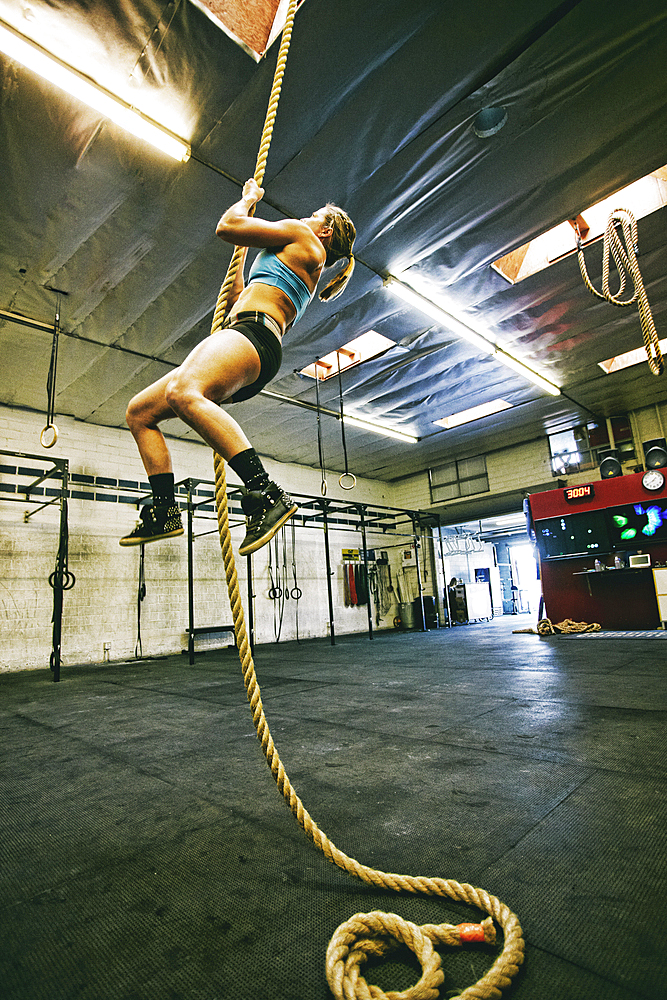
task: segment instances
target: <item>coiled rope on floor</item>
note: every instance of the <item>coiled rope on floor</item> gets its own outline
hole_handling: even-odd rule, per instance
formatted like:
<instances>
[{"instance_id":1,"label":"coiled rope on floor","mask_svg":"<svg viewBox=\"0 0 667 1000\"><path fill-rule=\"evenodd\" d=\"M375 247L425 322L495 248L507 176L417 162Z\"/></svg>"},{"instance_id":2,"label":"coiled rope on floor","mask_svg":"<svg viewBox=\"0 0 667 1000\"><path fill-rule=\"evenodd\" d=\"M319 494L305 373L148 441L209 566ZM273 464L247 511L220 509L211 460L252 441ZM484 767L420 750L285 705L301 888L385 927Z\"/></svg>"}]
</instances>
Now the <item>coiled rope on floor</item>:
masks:
<instances>
[{"instance_id":1,"label":"coiled rope on floor","mask_svg":"<svg viewBox=\"0 0 667 1000\"><path fill-rule=\"evenodd\" d=\"M472 941L494 943L496 934L493 920L503 929L503 948L491 967L479 981L459 994L459 1000L497 1000L519 970L524 956L523 934L518 919L504 903L483 890L455 880L385 873L361 864L338 849L312 819L290 783L273 741L264 712L247 633L230 533L224 460L217 453L214 458L216 505L221 547L243 678L256 731L266 759L278 787L305 834L332 863L369 885L379 888L447 898L472 905L490 915L482 924L440 925L417 926L394 914L377 913L356 914L337 929L328 947L326 961L327 982L336 1000L430 1000L436 1000L444 978L440 956L433 950L433 944L459 945ZM418 956L423 973L417 984L405 991L386 994L376 986L369 987L359 970L367 959L386 953L396 943L404 943ZM255 181L261 185L288 51L297 0L290 0L255 173ZM223 322L227 296L237 270L242 250L236 248L216 304L211 333L218 332Z\"/></svg>"},{"instance_id":2,"label":"coiled rope on floor","mask_svg":"<svg viewBox=\"0 0 667 1000\"><path fill-rule=\"evenodd\" d=\"M550 619L545 618L538 621L536 629L529 628L513 630L513 634L536 634L540 635L567 634L591 632L601 631L601 625L597 623L576 622L571 619L566 619L559 623L553 624Z\"/></svg>"},{"instance_id":3,"label":"coiled rope on floor","mask_svg":"<svg viewBox=\"0 0 667 1000\"><path fill-rule=\"evenodd\" d=\"M602 293L596 289L590 279L586 266L581 232L576 221L574 225L577 240L579 265L585 286L593 295L614 305L622 307L637 304L645 349L650 370L654 375L661 375L664 370L664 360L638 262L638 239L637 222L632 212L620 207L610 213L604 233L602 271ZM615 262L619 278L619 286L616 293L612 293L609 286L610 254ZM634 291L631 297L623 298L627 277L632 279ZM620 223L623 240L619 235L616 223Z\"/></svg>"}]
</instances>

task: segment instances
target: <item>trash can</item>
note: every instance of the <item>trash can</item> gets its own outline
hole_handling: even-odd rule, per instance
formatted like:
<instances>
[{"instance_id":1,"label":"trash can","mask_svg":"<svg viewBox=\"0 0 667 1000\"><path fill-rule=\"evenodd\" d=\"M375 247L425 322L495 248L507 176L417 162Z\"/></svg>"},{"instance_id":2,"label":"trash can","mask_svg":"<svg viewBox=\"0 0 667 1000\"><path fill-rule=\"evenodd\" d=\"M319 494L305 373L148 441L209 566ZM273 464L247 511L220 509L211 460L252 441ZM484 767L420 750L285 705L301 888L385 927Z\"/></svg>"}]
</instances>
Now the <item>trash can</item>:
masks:
<instances>
[{"instance_id":1,"label":"trash can","mask_svg":"<svg viewBox=\"0 0 667 1000\"><path fill-rule=\"evenodd\" d=\"M412 603L401 603L399 606L399 613L401 620L401 627L404 629L414 629L415 625L415 617L414 608Z\"/></svg>"},{"instance_id":2,"label":"trash can","mask_svg":"<svg viewBox=\"0 0 667 1000\"><path fill-rule=\"evenodd\" d=\"M420 629L424 629L424 616L426 630L438 628L438 618L433 596L429 595L423 595L422 599L416 598L413 602L413 614L414 618L413 627ZM422 615L422 600L424 608L424 615Z\"/></svg>"}]
</instances>

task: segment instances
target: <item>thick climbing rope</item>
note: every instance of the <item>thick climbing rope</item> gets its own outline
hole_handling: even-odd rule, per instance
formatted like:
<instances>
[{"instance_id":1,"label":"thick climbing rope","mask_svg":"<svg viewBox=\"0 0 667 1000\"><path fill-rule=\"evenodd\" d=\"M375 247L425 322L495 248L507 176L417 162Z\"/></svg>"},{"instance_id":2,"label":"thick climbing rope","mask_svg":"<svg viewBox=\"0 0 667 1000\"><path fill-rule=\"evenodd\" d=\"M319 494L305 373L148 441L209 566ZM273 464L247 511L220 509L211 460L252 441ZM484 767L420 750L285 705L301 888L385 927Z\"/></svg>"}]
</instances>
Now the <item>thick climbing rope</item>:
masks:
<instances>
[{"instance_id":1,"label":"thick climbing rope","mask_svg":"<svg viewBox=\"0 0 667 1000\"><path fill-rule=\"evenodd\" d=\"M614 305L622 307L637 304L649 368L654 375L661 375L664 370L664 362L656 330L638 262L638 240L637 223L633 213L622 207L611 212L606 226L603 243L602 280L602 292L598 291L591 282L586 266L581 233L578 224L574 224L577 240L579 265L585 286L593 295ZM610 254L615 262L619 278L619 286L616 293L612 293L609 286ZM627 277L631 277L634 288L633 296L623 298ZM623 240L618 234L617 223L620 224Z\"/></svg>"},{"instance_id":2,"label":"thick climbing rope","mask_svg":"<svg viewBox=\"0 0 667 1000\"><path fill-rule=\"evenodd\" d=\"M230 533L224 460L215 454L216 502L221 547L242 672L255 727L265 756L278 787L306 835L332 863L371 886L431 896L445 897L477 907L490 915L482 924L416 926L393 914L357 914L339 928L329 944L326 961L327 982L336 1000L424 1000L437 1000L439 987L444 979L440 957L433 949L434 942L454 946L471 941L494 943L496 933L493 920L502 928L504 936L503 948L491 967L477 983L460 993L459 1000L497 1000L519 970L524 956L523 934L518 919L504 903L481 889L449 879L419 877L384 873L361 864L338 849L313 821L291 784L275 747L265 716L246 629ZM369 987L359 970L368 957L384 954L392 946L392 942L403 942L417 954L423 969L420 981L408 990L386 994L376 986ZM256 182L260 185L264 173L297 2L290 0L255 175ZM219 331L224 316L227 294L232 285L242 251L236 249L218 298L211 333Z\"/></svg>"},{"instance_id":3,"label":"thick climbing rope","mask_svg":"<svg viewBox=\"0 0 667 1000\"><path fill-rule=\"evenodd\" d=\"M536 629L529 628L513 630L513 634L536 634L540 635L567 634L593 632L601 631L601 625L597 623L576 622L571 619L566 619L559 623L554 624L547 618L543 618L538 621Z\"/></svg>"}]
</instances>

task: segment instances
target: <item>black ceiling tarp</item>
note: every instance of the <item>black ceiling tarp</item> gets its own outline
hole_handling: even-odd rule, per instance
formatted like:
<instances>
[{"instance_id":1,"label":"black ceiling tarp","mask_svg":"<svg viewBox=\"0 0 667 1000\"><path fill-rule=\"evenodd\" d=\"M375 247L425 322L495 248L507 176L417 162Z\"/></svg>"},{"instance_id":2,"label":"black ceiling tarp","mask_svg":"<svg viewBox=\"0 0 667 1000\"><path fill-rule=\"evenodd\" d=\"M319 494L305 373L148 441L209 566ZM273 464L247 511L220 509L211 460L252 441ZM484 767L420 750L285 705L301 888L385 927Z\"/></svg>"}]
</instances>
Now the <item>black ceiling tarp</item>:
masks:
<instances>
[{"instance_id":1,"label":"black ceiling tarp","mask_svg":"<svg viewBox=\"0 0 667 1000\"><path fill-rule=\"evenodd\" d=\"M454 455L482 453L562 426L665 398L662 382L643 369L616 376L603 376L596 361L642 343L636 309L620 310L594 300L584 288L572 257L513 287L489 267L489 262L665 162L667 11L649 2L490 3L306 0L297 15L266 174L267 201L257 210L267 218L305 214L330 199L344 206L356 221L358 265L346 295L326 305L316 301L284 341L284 363L275 385L284 395L315 403L314 384L292 373L367 330L376 329L400 346L342 376L346 408L416 434L424 439L416 446L393 444L403 471L418 471ZM64 330L108 347L64 341L56 408L80 419L122 427L127 399L145 383L179 362L206 331L231 251L213 235L217 218L238 195L237 182L253 173L278 47L257 65L190 2L32 2L28 6L0 0L0 16L154 116L191 140L196 158L183 165L166 159L8 59L0 56L0 186L0 307L50 322L56 303L48 285L69 291L61 309ZM398 271L433 288L455 313L565 389L565 397L554 398L397 299L381 278ZM0 344L7 368L0 403L39 408L49 337L2 322ZM252 403L237 408L259 451L285 461L317 462L316 439L308 411L292 410L293 434L304 434L296 450L281 430L285 405L263 398L256 422ZM663 210L639 222L640 262L657 322L665 309ZM349 441L359 475L386 475L385 446L363 431L350 428ZM500 396L516 407L501 415L445 432L433 420ZM485 140L470 127L478 110L498 104L508 110L506 127ZM164 358L165 366L118 351L117 347ZM592 275L599 277L599 244L588 251ZM327 406L338 397L330 382L321 391Z\"/></svg>"}]
</instances>

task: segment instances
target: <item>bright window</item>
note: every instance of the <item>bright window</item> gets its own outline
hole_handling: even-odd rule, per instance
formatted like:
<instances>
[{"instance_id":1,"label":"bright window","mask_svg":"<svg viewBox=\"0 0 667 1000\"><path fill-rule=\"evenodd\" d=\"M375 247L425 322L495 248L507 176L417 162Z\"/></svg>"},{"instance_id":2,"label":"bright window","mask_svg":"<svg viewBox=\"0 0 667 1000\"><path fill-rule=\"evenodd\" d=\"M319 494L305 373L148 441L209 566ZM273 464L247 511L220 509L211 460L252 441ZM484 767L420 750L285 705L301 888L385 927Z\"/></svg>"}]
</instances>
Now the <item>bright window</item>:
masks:
<instances>
[{"instance_id":1,"label":"bright window","mask_svg":"<svg viewBox=\"0 0 667 1000\"><path fill-rule=\"evenodd\" d=\"M471 458L454 461L429 470L429 476L432 504L455 499L489 491L489 487L485 456L478 456Z\"/></svg>"},{"instance_id":2,"label":"bright window","mask_svg":"<svg viewBox=\"0 0 667 1000\"><path fill-rule=\"evenodd\" d=\"M198 7L219 27L257 61L263 57L285 25L288 7L288 0L190 0ZM300 0L298 7L304 1Z\"/></svg>"},{"instance_id":3,"label":"bright window","mask_svg":"<svg viewBox=\"0 0 667 1000\"><path fill-rule=\"evenodd\" d=\"M374 331L370 330L301 370L301 374L324 381L337 375L340 367L341 372L346 370L374 357L378 356L395 346L395 342Z\"/></svg>"},{"instance_id":4,"label":"bright window","mask_svg":"<svg viewBox=\"0 0 667 1000\"><path fill-rule=\"evenodd\" d=\"M557 261L576 252L577 245L574 222L578 223L585 246L603 236L611 212L619 208L624 208L632 212L636 219L640 219L667 205L667 165L624 188L593 206L582 211L575 220L562 222L557 226L492 263L492 267L509 282L514 284L546 268Z\"/></svg>"}]
</instances>

